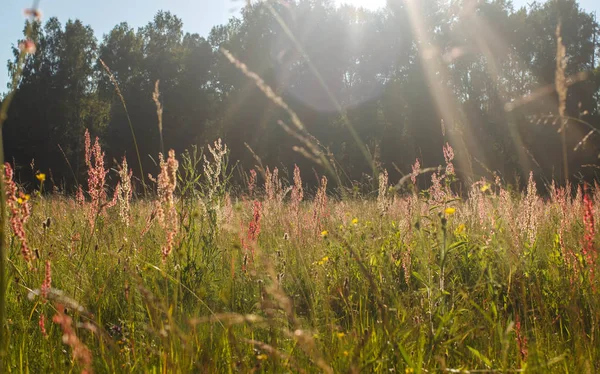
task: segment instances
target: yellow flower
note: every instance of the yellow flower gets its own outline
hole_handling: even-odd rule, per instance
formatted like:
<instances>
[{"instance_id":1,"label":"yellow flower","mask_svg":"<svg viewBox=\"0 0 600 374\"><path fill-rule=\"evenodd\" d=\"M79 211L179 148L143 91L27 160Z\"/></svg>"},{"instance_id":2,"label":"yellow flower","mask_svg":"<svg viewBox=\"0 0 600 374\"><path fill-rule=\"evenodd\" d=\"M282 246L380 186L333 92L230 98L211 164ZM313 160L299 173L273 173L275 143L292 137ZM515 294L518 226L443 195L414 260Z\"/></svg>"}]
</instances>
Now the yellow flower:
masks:
<instances>
[{"instance_id":1,"label":"yellow flower","mask_svg":"<svg viewBox=\"0 0 600 374\"><path fill-rule=\"evenodd\" d=\"M337 335L337 337L341 339L342 338L345 336L345 333L341 332L338 332Z\"/></svg>"},{"instance_id":2,"label":"yellow flower","mask_svg":"<svg viewBox=\"0 0 600 374\"><path fill-rule=\"evenodd\" d=\"M480 188L481 192L487 192L485 191L489 190L490 186L490 184L487 184L487 183L485 184Z\"/></svg>"},{"instance_id":3,"label":"yellow flower","mask_svg":"<svg viewBox=\"0 0 600 374\"><path fill-rule=\"evenodd\" d=\"M465 230L465 228L466 228L464 224L460 224L455 231L455 234L458 235L462 234Z\"/></svg>"},{"instance_id":4,"label":"yellow flower","mask_svg":"<svg viewBox=\"0 0 600 374\"><path fill-rule=\"evenodd\" d=\"M265 360L269 357L265 354L260 354L255 357L259 360Z\"/></svg>"},{"instance_id":5,"label":"yellow flower","mask_svg":"<svg viewBox=\"0 0 600 374\"><path fill-rule=\"evenodd\" d=\"M318 265L323 265L329 261L329 257L327 256L324 257L320 260L318 261Z\"/></svg>"},{"instance_id":6,"label":"yellow flower","mask_svg":"<svg viewBox=\"0 0 600 374\"><path fill-rule=\"evenodd\" d=\"M43 173L38 173L37 175L36 173L36 177L42 184L45 181L46 177L47 176Z\"/></svg>"},{"instance_id":7,"label":"yellow flower","mask_svg":"<svg viewBox=\"0 0 600 374\"><path fill-rule=\"evenodd\" d=\"M327 238L329 234L327 230L325 230L321 232L321 236L324 238Z\"/></svg>"},{"instance_id":8,"label":"yellow flower","mask_svg":"<svg viewBox=\"0 0 600 374\"><path fill-rule=\"evenodd\" d=\"M358 218L354 217L356 218L352 219L351 223L354 225L357 225L359 221Z\"/></svg>"},{"instance_id":9,"label":"yellow flower","mask_svg":"<svg viewBox=\"0 0 600 374\"><path fill-rule=\"evenodd\" d=\"M25 194L23 197L25 201L28 201L30 199L30 195L29 194Z\"/></svg>"},{"instance_id":10,"label":"yellow flower","mask_svg":"<svg viewBox=\"0 0 600 374\"><path fill-rule=\"evenodd\" d=\"M447 207L449 208L446 208L444 212L448 215L451 215L455 213L456 211L456 209L451 207Z\"/></svg>"},{"instance_id":11,"label":"yellow flower","mask_svg":"<svg viewBox=\"0 0 600 374\"><path fill-rule=\"evenodd\" d=\"M23 204L24 202L24 200L20 197L18 198L17 199L18 204Z\"/></svg>"},{"instance_id":12,"label":"yellow flower","mask_svg":"<svg viewBox=\"0 0 600 374\"><path fill-rule=\"evenodd\" d=\"M409 367L410 368L406 368L405 371L406 374L410 374L414 373L414 369Z\"/></svg>"},{"instance_id":13,"label":"yellow flower","mask_svg":"<svg viewBox=\"0 0 600 374\"><path fill-rule=\"evenodd\" d=\"M343 352L344 356L348 356L349 354L349 352L347 351L345 351Z\"/></svg>"}]
</instances>

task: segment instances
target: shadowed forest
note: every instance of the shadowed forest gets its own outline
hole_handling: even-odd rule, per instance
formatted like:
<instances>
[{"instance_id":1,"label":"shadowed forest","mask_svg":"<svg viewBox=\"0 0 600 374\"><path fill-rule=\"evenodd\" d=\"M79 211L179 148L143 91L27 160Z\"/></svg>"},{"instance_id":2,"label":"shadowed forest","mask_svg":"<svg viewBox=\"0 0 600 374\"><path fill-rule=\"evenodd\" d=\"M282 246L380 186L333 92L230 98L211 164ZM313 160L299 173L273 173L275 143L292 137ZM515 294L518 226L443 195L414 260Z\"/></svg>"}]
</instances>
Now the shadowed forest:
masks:
<instances>
[{"instance_id":1,"label":"shadowed forest","mask_svg":"<svg viewBox=\"0 0 600 374\"><path fill-rule=\"evenodd\" d=\"M83 134L86 128L101 138L108 160L119 160L125 152L138 178L140 161L146 171L156 170L156 154L172 147L179 153L195 145L202 146L221 136L230 145L231 157L247 170L257 163L245 143L268 165L289 171L295 164L322 174L323 169L302 155L301 142L287 133L278 121L288 122L288 114L268 98L220 52L225 49L259 76L292 108L343 177L335 181L346 186L361 184L375 185L372 163L389 171L392 181L407 173L417 157L424 166L434 166L444 161L438 151L448 141L457 152L457 173L471 182L496 170L509 183L526 179L532 169L541 180L564 179L559 118L568 118L565 125L569 180L593 177L599 152L598 134L585 135L600 122L598 99L600 83L597 25L592 15L580 9L575 1L536 3L529 8L515 9L509 1L492 1L473 6L434 0L420 1L414 9L399 0L376 12L347 6L335 7L329 0L288 2L264 2L244 8L240 18L233 18L225 25L216 25L207 37L182 32L183 25L177 15L160 11L147 25L135 30L124 21L98 41L92 29L81 21L51 19L33 23L31 37L38 49L26 59L4 130L7 160L15 161L17 177L25 182L34 180L28 166L33 158L39 170L50 170L53 181L60 189L79 184L83 175ZM554 89L557 49L556 29L560 21L565 54L568 89L565 114L559 117L558 97ZM162 138L153 94L158 81L162 111ZM136 135L141 160L137 160L132 133ZM8 65L14 76L18 51ZM305 180L316 185L314 175Z\"/></svg>"}]
</instances>

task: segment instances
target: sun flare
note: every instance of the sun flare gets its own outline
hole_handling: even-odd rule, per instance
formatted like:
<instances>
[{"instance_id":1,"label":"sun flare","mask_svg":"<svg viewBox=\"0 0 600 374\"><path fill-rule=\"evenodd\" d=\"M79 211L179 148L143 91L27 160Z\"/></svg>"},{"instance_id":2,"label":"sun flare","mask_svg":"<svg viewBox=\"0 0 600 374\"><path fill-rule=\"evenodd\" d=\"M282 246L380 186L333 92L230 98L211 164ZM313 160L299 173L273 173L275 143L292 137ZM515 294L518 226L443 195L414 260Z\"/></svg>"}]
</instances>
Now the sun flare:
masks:
<instances>
[{"instance_id":1,"label":"sun flare","mask_svg":"<svg viewBox=\"0 0 600 374\"><path fill-rule=\"evenodd\" d=\"M385 7L386 5L386 0L335 0L336 5L343 5L345 4L354 6L358 7L362 7L368 9L373 10Z\"/></svg>"}]
</instances>

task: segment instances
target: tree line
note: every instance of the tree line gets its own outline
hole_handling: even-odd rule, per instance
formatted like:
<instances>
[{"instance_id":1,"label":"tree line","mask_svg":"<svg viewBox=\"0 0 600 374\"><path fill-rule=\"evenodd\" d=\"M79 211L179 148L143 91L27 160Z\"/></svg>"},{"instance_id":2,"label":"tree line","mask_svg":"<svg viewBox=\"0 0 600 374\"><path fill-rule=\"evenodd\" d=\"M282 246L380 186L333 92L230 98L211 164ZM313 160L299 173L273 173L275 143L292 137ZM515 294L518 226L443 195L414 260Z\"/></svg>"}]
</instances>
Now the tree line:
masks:
<instances>
[{"instance_id":1,"label":"tree line","mask_svg":"<svg viewBox=\"0 0 600 374\"><path fill-rule=\"evenodd\" d=\"M459 160L456 171L471 180L496 172L508 181L515 181L532 170L547 179L564 179L559 128L565 127L570 179L593 178L600 146L600 137L593 132L600 123L600 83L598 26L593 16L571 0L535 2L527 8L514 8L509 0L451 2L442 0L390 1L382 10L370 11L345 5L337 7L329 0L263 1L243 8L241 15L213 28L207 37L184 32L181 19L167 11L158 12L152 21L136 30L123 21L97 41L93 29L79 20L68 20L64 25L56 18L30 24L37 51L27 58L15 87L16 91L4 128L7 160L15 163L22 181L33 177L29 165L33 159L37 170L49 170L57 184L72 188L83 181L83 135L86 129L100 137L110 166L125 154L138 177L140 161L146 173L155 171L156 156L162 149L175 149L178 154L194 145L201 146L221 137L231 150L230 158L247 170L257 163L257 155L263 164L290 170L298 163L309 182L325 171L302 153L302 142L287 132L280 122L289 123L289 114L260 91L254 82L224 56L224 48L260 77L295 113L347 185L373 180L374 170L386 168L392 180L408 172L417 158L424 167L443 163L442 145L452 144ZM553 88L556 80L558 35L565 47L567 96L564 117L559 117L559 97ZM157 81L162 109L162 142L154 97ZM14 77L19 49L14 47L15 59L8 62L9 74ZM136 137L141 160L137 156L132 134Z\"/></svg>"}]
</instances>

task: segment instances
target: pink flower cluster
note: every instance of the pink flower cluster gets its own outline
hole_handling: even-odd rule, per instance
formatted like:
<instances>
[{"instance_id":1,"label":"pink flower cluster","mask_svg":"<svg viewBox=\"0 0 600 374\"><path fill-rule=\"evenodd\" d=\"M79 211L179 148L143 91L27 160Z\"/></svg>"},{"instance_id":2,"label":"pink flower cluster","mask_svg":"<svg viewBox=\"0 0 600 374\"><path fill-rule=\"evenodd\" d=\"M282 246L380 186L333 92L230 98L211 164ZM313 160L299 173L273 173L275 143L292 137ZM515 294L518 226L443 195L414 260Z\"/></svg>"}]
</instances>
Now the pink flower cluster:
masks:
<instances>
[{"instance_id":1,"label":"pink flower cluster","mask_svg":"<svg viewBox=\"0 0 600 374\"><path fill-rule=\"evenodd\" d=\"M83 367L82 374L87 374L93 372L91 367L92 363L92 355L89 349L77 336L73 327L73 323L72 318L67 315L63 312L65 306L57 305L57 313L53 318L53 322L60 325L63 331L63 338L62 336L63 343L71 347L73 359L79 363Z\"/></svg>"},{"instance_id":2,"label":"pink flower cluster","mask_svg":"<svg viewBox=\"0 0 600 374\"><path fill-rule=\"evenodd\" d=\"M30 207L25 195L18 197L18 189L15 182L13 180L13 170L9 163L5 163L4 170L5 186L7 205L10 212L10 225L13 232L20 242L21 248L21 253L25 261L30 265L32 260L31 251L28 245L24 225L30 215Z\"/></svg>"},{"instance_id":3,"label":"pink flower cluster","mask_svg":"<svg viewBox=\"0 0 600 374\"><path fill-rule=\"evenodd\" d=\"M418 158L417 158L413 166L412 167L411 180L413 184L416 184L416 177L420 174L421 168L420 162Z\"/></svg>"},{"instance_id":4,"label":"pink flower cluster","mask_svg":"<svg viewBox=\"0 0 600 374\"><path fill-rule=\"evenodd\" d=\"M257 178L257 174L255 170L253 169L251 170L250 171L250 177L248 182L248 186L249 196L251 197L253 196L256 185Z\"/></svg>"},{"instance_id":5,"label":"pink flower cluster","mask_svg":"<svg viewBox=\"0 0 600 374\"><path fill-rule=\"evenodd\" d=\"M247 231L246 238L241 237L241 245L244 252L244 259L242 269L244 271L246 271L249 262L253 261L254 255L254 249L257 243L258 239L261 229L261 221L263 213L263 207L260 201L256 200L253 203L253 213L252 218L248 225Z\"/></svg>"},{"instance_id":6,"label":"pink flower cluster","mask_svg":"<svg viewBox=\"0 0 600 374\"><path fill-rule=\"evenodd\" d=\"M104 210L110 206L107 202L107 195L104 188L107 171L104 166L104 153L101 148L98 137L95 138L94 144L92 147L89 131L85 131L85 162L88 169L88 193L91 200L87 210L87 214L91 229L94 229L96 219ZM79 195L78 200L82 198Z\"/></svg>"},{"instance_id":7,"label":"pink flower cluster","mask_svg":"<svg viewBox=\"0 0 600 374\"><path fill-rule=\"evenodd\" d=\"M444 157L446 164L446 175L454 175L455 173L454 167L452 162L454 158L454 153L453 148L448 144L450 143L446 143L443 147L443 151Z\"/></svg>"},{"instance_id":8,"label":"pink flower cluster","mask_svg":"<svg viewBox=\"0 0 600 374\"><path fill-rule=\"evenodd\" d=\"M167 160L164 160L163 154L159 154L160 172L157 178L157 190L158 198L155 203L155 207L153 214L158 220L161 225L166 231L166 242L162 249L162 257L165 262L173 249L174 241L176 236L179 231L179 222L175 205L175 192L177 185L177 172L179 164L175 157L175 151L171 149L168 154Z\"/></svg>"},{"instance_id":9,"label":"pink flower cluster","mask_svg":"<svg viewBox=\"0 0 600 374\"><path fill-rule=\"evenodd\" d=\"M120 180L117 185L115 189L115 195L113 201L119 204L119 211L121 220L125 223L126 226L129 226L130 222L130 203L132 198L133 192L131 181L132 176L132 172L129 168L125 157L123 159L118 175L119 173Z\"/></svg>"},{"instance_id":10,"label":"pink flower cluster","mask_svg":"<svg viewBox=\"0 0 600 374\"><path fill-rule=\"evenodd\" d=\"M593 278L597 253L594 247L595 228L594 224L593 205L593 201L588 190L588 187L586 183L584 190L583 205L584 211L583 215L584 235L582 246L582 253L586 264L590 270L591 277Z\"/></svg>"}]
</instances>

